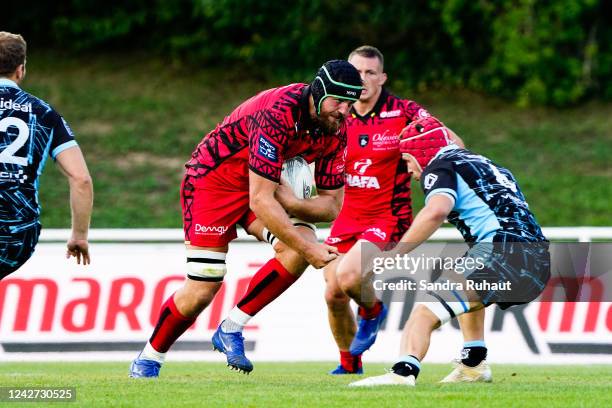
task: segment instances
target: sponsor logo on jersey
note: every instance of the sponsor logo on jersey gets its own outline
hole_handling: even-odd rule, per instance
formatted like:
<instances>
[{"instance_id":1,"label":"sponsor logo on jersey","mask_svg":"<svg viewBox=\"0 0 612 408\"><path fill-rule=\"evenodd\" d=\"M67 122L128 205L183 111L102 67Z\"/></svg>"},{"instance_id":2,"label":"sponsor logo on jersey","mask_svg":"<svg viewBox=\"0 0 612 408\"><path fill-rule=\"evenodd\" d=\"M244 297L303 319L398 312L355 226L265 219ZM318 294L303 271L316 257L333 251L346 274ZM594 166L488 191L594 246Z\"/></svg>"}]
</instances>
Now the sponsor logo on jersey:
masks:
<instances>
[{"instance_id":1,"label":"sponsor logo on jersey","mask_svg":"<svg viewBox=\"0 0 612 408\"><path fill-rule=\"evenodd\" d=\"M68 124L62 116L61 118L62 122L67 132L70 136L74 137L73 131L72 130Z\"/></svg>"},{"instance_id":2,"label":"sponsor logo on jersey","mask_svg":"<svg viewBox=\"0 0 612 408\"><path fill-rule=\"evenodd\" d=\"M357 160L354 164L353 169L361 175L364 175L368 167L372 164L372 160L368 158L369 159L365 159Z\"/></svg>"},{"instance_id":3,"label":"sponsor logo on jersey","mask_svg":"<svg viewBox=\"0 0 612 408\"><path fill-rule=\"evenodd\" d=\"M329 244L335 244L341 242L342 239L338 237L328 237L326 241Z\"/></svg>"},{"instance_id":4,"label":"sponsor logo on jersey","mask_svg":"<svg viewBox=\"0 0 612 408\"><path fill-rule=\"evenodd\" d=\"M392 131L387 128L384 132L380 133L375 133L372 138L373 150L388 150L393 149L398 147L399 143L399 135L392 133Z\"/></svg>"},{"instance_id":5,"label":"sponsor logo on jersey","mask_svg":"<svg viewBox=\"0 0 612 408\"><path fill-rule=\"evenodd\" d=\"M364 231L364 233L372 233L378 237L382 240L386 240L387 236L388 235L379 228L375 227L372 228L370 228Z\"/></svg>"},{"instance_id":6,"label":"sponsor logo on jersey","mask_svg":"<svg viewBox=\"0 0 612 408\"><path fill-rule=\"evenodd\" d=\"M380 185L378 181L377 177L373 176L353 175L346 173L345 175L346 179L346 183L351 187L363 188L372 189L380 189Z\"/></svg>"},{"instance_id":7,"label":"sponsor logo on jersey","mask_svg":"<svg viewBox=\"0 0 612 408\"><path fill-rule=\"evenodd\" d=\"M277 147L263 136L260 135L259 137L258 154L262 156L268 160L274 162L278 162Z\"/></svg>"},{"instance_id":8,"label":"sponsor logo on jersey","mask_svg":"<svg viewBox=\"0 0 612 408\"><path fill-rule=\"evenodd\" d=\"M417 113L417 115L421 118L426 118L431 116L428 111L422 108L420 108Z\"/></svg>"},{"instance_id":9,"label":"sponsor logo on jersey","mask_svg":"<svg viewBox=\"0 0 612 408\"><path fill-rule=\"evenodd\" d=\"M23 104L15 103L12 99L6 100L3 99L5 98L0 98L0 110L11 110L32 113L32 104L30 103Z\"/></svg>"},{"instance_id":10,"label":"sponsor logo on jersey","mask_svg":"<svg viewBox=\"0 0 612 408\"><path fill-rule=\"evenodd\" d=\"M18 182L22 184L28 179L28 176L24 174L23 170L19 170L16 172L0 171L0 182Z\"/></svg>"},{"instance_id":11,"label":"sponsor logo on jersey","mask_svg":"<svg viewBox=\"0 0 612 408\"><path fill-rule=\"evenodd\" d=\"M438 176L434 174L430 173L429 175L428 173L424 180L424 187L425 189L429 189L434 185L438 178Z\"/></svg>"},{"instance_id":12,"label":"sponsor logo on jersey","mask_svg":"<svg viewBox=\"0 0 612 408\"><path fill-rule=\"evenodd\" d=\"M369 141L369 135L367 134L360 134L359 137L359 143L360 147L365 147L368 145Z\"/></svg>"},{"instance_id":13,"label":"sponsor logo on jersey","mask_svg":"<svg viewBox=\"0 0 612 408\"><path fill-rule=\"evenodd\" d=\"M346 147L345 147L343 151L341 163L337 164L336 167L336 171L340 173L342 173L345 171L345 167L348 151Z\"/></svg>"},{"instance_id":14,"label":"sponsor logo on jersey","mask_svg":"<svg viewBox=\"0 0 612 408\"><path fill-rule=\"evenodd\" d=\"M228 226L207 226L199 224L196 223L195 227L195 231L196 235L222 235L226 233L228 229Z\"/></svg>"},{"instance_id":15,"label":"sponsor logo on jersey","mask_svg":"<svg viewBox=\"0 0 612 408\"><path fill-rule=\"evenodd\" d=\"M380 117L383 118L388 118L397 117L401 115L401 110L397 109L399 110L387 111L383 111L380 113Z\"/></svg>"}]
</instances>

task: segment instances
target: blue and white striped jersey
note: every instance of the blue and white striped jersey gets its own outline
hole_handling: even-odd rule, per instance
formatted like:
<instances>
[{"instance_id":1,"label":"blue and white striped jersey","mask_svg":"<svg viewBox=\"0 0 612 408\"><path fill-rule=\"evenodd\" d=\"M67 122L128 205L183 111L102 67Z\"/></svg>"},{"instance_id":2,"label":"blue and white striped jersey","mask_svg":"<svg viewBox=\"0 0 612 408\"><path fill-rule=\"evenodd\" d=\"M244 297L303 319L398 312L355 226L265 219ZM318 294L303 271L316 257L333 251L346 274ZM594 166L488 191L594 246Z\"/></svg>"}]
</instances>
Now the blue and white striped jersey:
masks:
<instances>
[{"instance_id":1,"label":"blue and white striped jersey","mask_svg":"<svg viewBox=\"0 0 612 408\"><path fill-rule=\"evenodd\" d=\"M66 149L77 145L71 130L63 118L49 105L40 99L20 89L16 83L5 78L0 78L0 227L10 227L10 231L16 231L21 227L25 228L39 220L40 208L38 201L38 191L39 177L42 172L48 155L55 159L58 154Z\"/></svg>"},{"instance_id":2,"label":"blue and white striped jersey","mask_svg":"<svg viewBox=\"0 0 612 408\"><path fill-rule=\"evenodd\" d=\"M452 145L442 149L425 169L421 177L421 185L425 194L426 203L434 194L446 194L454 200L454 206L448 217L449 222L455 225L467 242L500 241L525 241L529 242L544 241L545 238L514 177L510 171L497 165L487 158L456 146Z\"/></svg>"}]
</instances>

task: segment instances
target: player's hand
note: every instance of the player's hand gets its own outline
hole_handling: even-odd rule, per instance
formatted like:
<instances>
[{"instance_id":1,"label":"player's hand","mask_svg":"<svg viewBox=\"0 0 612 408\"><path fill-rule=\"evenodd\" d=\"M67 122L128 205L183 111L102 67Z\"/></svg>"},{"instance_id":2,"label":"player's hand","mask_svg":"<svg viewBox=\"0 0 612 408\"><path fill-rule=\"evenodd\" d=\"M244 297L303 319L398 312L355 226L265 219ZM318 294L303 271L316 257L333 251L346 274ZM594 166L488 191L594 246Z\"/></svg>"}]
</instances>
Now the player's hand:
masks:
<instances>
[{"instance_id":1,"label":"player's hand","mask_svg":"<svg viewBox=\"0 0 612 408\"><path fill-rule=\"evenodd\" d=\"M90 264L89 245L87 239L78 239L70 238L67 243L67 247L66 258L69 259L72 255L77 259L77 264L81 264L81 259L84 265Z\"/></svg>"},{"instance_id":2,"label":"player's hand","mask_svg":"<svg viewBox=\"0 0 612 408\"><path fill-rule=\"evenodd\" d=\"M315 243L311 243L306 252L305 250L304 256L307 262L311 265L317 269L321 269L339 256L338 248L324 244Z\"/></svg>"},{"instance_id":3,"label":"player's hand","mask_svg":"<svg viewBox=\"0 0 612 408\"><path fill-rule=\"evenodd\" d=\"M295 195L292 188L287 181L282 178L281 179L280 183L276 189L275 194L275 198L289 214L291 208L295 205L298 199Z\"/></svg>"}]
</instances>

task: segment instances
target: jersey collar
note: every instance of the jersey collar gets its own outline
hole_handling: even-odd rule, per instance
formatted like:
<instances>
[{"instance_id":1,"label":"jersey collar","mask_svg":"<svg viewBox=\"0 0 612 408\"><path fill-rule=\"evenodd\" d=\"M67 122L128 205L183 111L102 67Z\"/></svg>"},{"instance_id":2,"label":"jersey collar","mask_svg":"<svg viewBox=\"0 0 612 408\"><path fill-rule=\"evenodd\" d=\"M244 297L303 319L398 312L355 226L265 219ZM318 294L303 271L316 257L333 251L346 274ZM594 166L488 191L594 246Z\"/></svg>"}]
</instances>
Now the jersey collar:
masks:
<instances>
[{"instance_id":1,"label":"jersey collar","mask_svg":"<svg viewBox=\"0 0 612 408\"><path fill-rule=\"evenodd\" d=\"M15 88L20 89L20 87L13 81L7 78L3 78L0 78L0 86L6 86Z\"/></svg>"},{"instance_id":2,"label":"jersey collar","mask_svg":"<svg viewBox=\"0 0 612 408\"><path fill-rule=\"evenodd\" d=\"M432 160L439 157L441 155L446 152L451 150L460 149L460 148L457 144L453 143L450 144L440 149L436 154Z\"/></svg>"},{"instance_id":3,"label":"jersey collar","mask_svg":"<svg viewBox=\"0 0 612 408\"><path fill-rule=\"evenodd\" d=\"M355 109L353 105L350 112L354 117L364 120L374 116L379 115L379 114L388 96L388 93L385 87L383 87L379 96L375 104L371 110L365 114L361 116Z\"/></svg>"},{"instance_id":4,"label":"jersey collar","mask_svg":"<svg viewBox=\"0 0 612 408\"><path fill-rule=\"evenodd\" d=\"M301 123L302 121L304 126L310 120L309 105L309 97L311 94L310 86L306 85L302 90L302 92L299 98L299 104Z\"/></svg>"}]
</instances>

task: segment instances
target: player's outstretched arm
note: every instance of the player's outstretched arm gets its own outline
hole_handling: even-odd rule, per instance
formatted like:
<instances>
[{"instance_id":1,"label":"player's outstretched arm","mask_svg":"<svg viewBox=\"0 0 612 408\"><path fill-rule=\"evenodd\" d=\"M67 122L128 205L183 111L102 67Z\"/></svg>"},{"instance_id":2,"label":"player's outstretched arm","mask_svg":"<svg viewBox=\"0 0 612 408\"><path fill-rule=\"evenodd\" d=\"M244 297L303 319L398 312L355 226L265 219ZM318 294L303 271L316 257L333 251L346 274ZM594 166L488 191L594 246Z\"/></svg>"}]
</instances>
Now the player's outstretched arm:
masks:
<instances>
[{"instance_id":1,"label":"player's outstretched arm","mask_svg":"<svg viewBox=\"0 0 612 408\"><path fill-rule=\"evenodd\" d=\"M428 239L443 223L454 206L454 202L451 198L444 194L434 194L428 201L424 208L418 213L409 229L403 236L400 241L402 252L408 252L415 248Z\"/></svg>"},{"instance_id":2,"label":"player's outstretched arm","mask_svg":"<svg viewBox=\"0 0 612 408\"><path fill-rule=\"evenodd\" d=\"M282 179L281 183L276 191L276 198L286 211L290 214L306 222L330 222L336 219L342 205L344 194L344 188L329 190L319 189L317 196L305 199L298 199L293 192L290 186Z\"/></svg>"},{"instance_id":3,"label":"player's outstretched arm","mask_svg":"<svg viewBox=\"0 0 612 408\"><path fill-rule=\"evenodd\" d=\"M308 241L302 237L290 220L285 210L277 200L275 194L278 184L259 175L249 170L249 187L250 207L256 215L264 224L268 230L284 243L296 251L306 259L308 263L317 268L321 268L337 257L337 251L335 248Z\"/></svg>"},{"instance_id":4,"label":"player's outstretched arm","mask_svg":"<svg viewBox=\"0 0 612 408\"><path fill-rule=\"evenodd\" d=\"M93 184L83 155L79 147L75 146L67 149L57 155L56 160L62 173L68 178L70 189L70 201L72 220L72 231L71 236L67 243L67 249L66 258L74 256L80 265L82 259L84 265L90 264L90 257L88 243L88 234L93 202Z\"/></svg>"}]
</instances>

